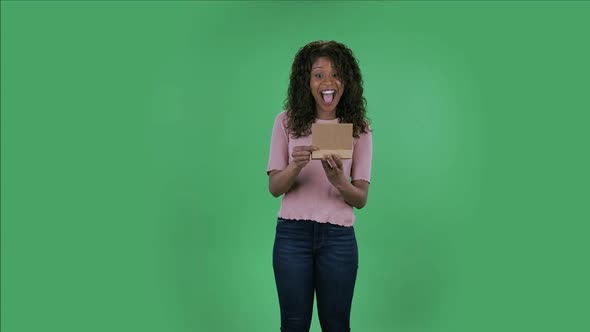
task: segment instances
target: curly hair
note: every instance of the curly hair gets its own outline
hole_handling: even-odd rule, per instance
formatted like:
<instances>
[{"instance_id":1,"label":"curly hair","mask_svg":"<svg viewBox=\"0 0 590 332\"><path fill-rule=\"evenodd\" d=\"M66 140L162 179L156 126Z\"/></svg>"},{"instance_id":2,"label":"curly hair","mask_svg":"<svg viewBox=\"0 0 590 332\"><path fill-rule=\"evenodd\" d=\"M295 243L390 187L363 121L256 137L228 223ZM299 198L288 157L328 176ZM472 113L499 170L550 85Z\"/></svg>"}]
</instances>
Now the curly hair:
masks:
<instances>
[{"instance_id":1,"label":"curly hair","mask_svg":"<svg viewBox=\"0 0 590 332\"><path fill-rule=\"evenodd\" d=\"M342 80L344 87L344 92L336 108L336 115L342 123L353 123L353 136L358 138L361 133L369 131L369 120L366 116L366 100L363 96L363 81L358 62L349 48L342 44L335 41L314 41L299 49L293 61L287 97L284 104L288 118L287 127L294 138L310 135L311 127L316 118L315 102L310 89L311 66L319 57L329 57Z\"/></svg>"}]
</instances>

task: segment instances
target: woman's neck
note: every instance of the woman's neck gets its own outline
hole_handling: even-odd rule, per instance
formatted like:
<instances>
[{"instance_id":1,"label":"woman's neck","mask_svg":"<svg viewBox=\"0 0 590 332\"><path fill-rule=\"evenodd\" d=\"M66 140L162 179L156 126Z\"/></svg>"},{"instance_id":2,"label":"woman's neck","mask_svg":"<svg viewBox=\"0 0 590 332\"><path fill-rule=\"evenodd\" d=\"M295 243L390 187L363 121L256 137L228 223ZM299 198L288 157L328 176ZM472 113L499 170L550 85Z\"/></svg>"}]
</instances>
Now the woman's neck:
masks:
<instances>
[{"instance_id":1,"label":"woman's neck","mask_svg":"<svg viewBox=\"0 0 590 332\"><path fill-rule=\"evenodd\" d=\"M316 118L322 120L333 120L337 119L335 112L330 112L316 111Z\"/></svg>"}]
</instances>

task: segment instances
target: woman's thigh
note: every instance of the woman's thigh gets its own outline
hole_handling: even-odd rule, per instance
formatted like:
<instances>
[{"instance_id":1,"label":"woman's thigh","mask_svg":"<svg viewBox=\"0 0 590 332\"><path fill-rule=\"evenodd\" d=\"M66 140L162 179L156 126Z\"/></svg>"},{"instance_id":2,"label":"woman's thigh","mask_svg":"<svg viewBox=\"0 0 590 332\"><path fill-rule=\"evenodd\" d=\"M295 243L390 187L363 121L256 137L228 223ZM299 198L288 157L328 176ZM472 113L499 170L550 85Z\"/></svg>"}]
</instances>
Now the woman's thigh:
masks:
<instances>
[{"instance_id":1,"label":"woman's thigh","mask_svg":"<svg viewBox=\"0 0 590 332\"><path fill-rule=\"evenodd\" d=\"M316 254L315 269L315 283L317 298L319 319L323 331L329 332L334 331L349 331L351 307L358 267L358 251L354 228L326 224L321 243Z\"/></svg>"},{"instance_id":2,"label":"woman's thigh","mask_svg":"<svg viewBox=\"0 0 590 332\"><path fill-rule=\"evenodd\" d=\"M311 323L313 307L314 293L313 239L314 229L313 222L301 221L288 221L279 219L277 223L273 254L273 266L279 299L281 316L281 331L308 331Z\"/></svg>"}]
</instances>

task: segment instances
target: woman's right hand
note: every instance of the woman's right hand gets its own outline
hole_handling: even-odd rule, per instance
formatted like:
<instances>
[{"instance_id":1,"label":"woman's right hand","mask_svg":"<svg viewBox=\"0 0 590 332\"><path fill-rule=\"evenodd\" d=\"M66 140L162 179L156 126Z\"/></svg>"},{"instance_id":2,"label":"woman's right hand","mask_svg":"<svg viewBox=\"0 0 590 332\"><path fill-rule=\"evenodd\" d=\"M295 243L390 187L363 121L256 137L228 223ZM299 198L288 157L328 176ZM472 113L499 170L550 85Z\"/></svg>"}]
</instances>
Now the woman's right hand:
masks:
<instances>
[{"instance_id":1,"label":"woman's right hand","mask_svg":"<svg viewBox=\"0 0 590 332\"><path fill-rule=\"evenodd\" d=\"M278 197L290 190L299 173L309 162L311 158L311 152L320 149L313 146L295 146L291 155L292 159L287 168L282 170L274 170L269 173L269 190L274 197Z\"/></svg>"},{"instance_id":2,"label":"woman's right hand","mask_svg":"<svg viewBox=\"0 0 590 332\"><path fill-rule=\"evenodd\" d=\"M293 150L292 157L292 162L294 163L296 168L300 170L308 164L311 159L311 157L312 151L319 150L319 148L309 145L311 146L295 146Z\"/></svg>"}]
</instances>

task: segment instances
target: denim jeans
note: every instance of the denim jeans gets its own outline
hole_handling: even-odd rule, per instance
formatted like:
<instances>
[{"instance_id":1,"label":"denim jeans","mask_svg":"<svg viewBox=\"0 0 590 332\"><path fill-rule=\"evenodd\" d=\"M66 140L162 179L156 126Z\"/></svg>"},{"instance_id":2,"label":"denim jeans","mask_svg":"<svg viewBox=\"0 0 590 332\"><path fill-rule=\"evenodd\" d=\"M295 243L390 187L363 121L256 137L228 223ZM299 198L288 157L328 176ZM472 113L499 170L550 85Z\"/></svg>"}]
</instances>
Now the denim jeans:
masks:
<instances>
[{"instance_id":1,"label":"denim jeans","mask_svg":"<svg viewBox=\"0 0 590 332\"><path fill-rule=\"evenodd\" d=\"M308 332L311 324L313 308L314 290L317 297L317 307L320 324L323 332L350 332L350 312L358 266L358 251L354 228L306 220L287 220L278 218L276 228L276 233L273 251L273 266L280 306L282 332Z\"/></svg>"}]
</instances>

